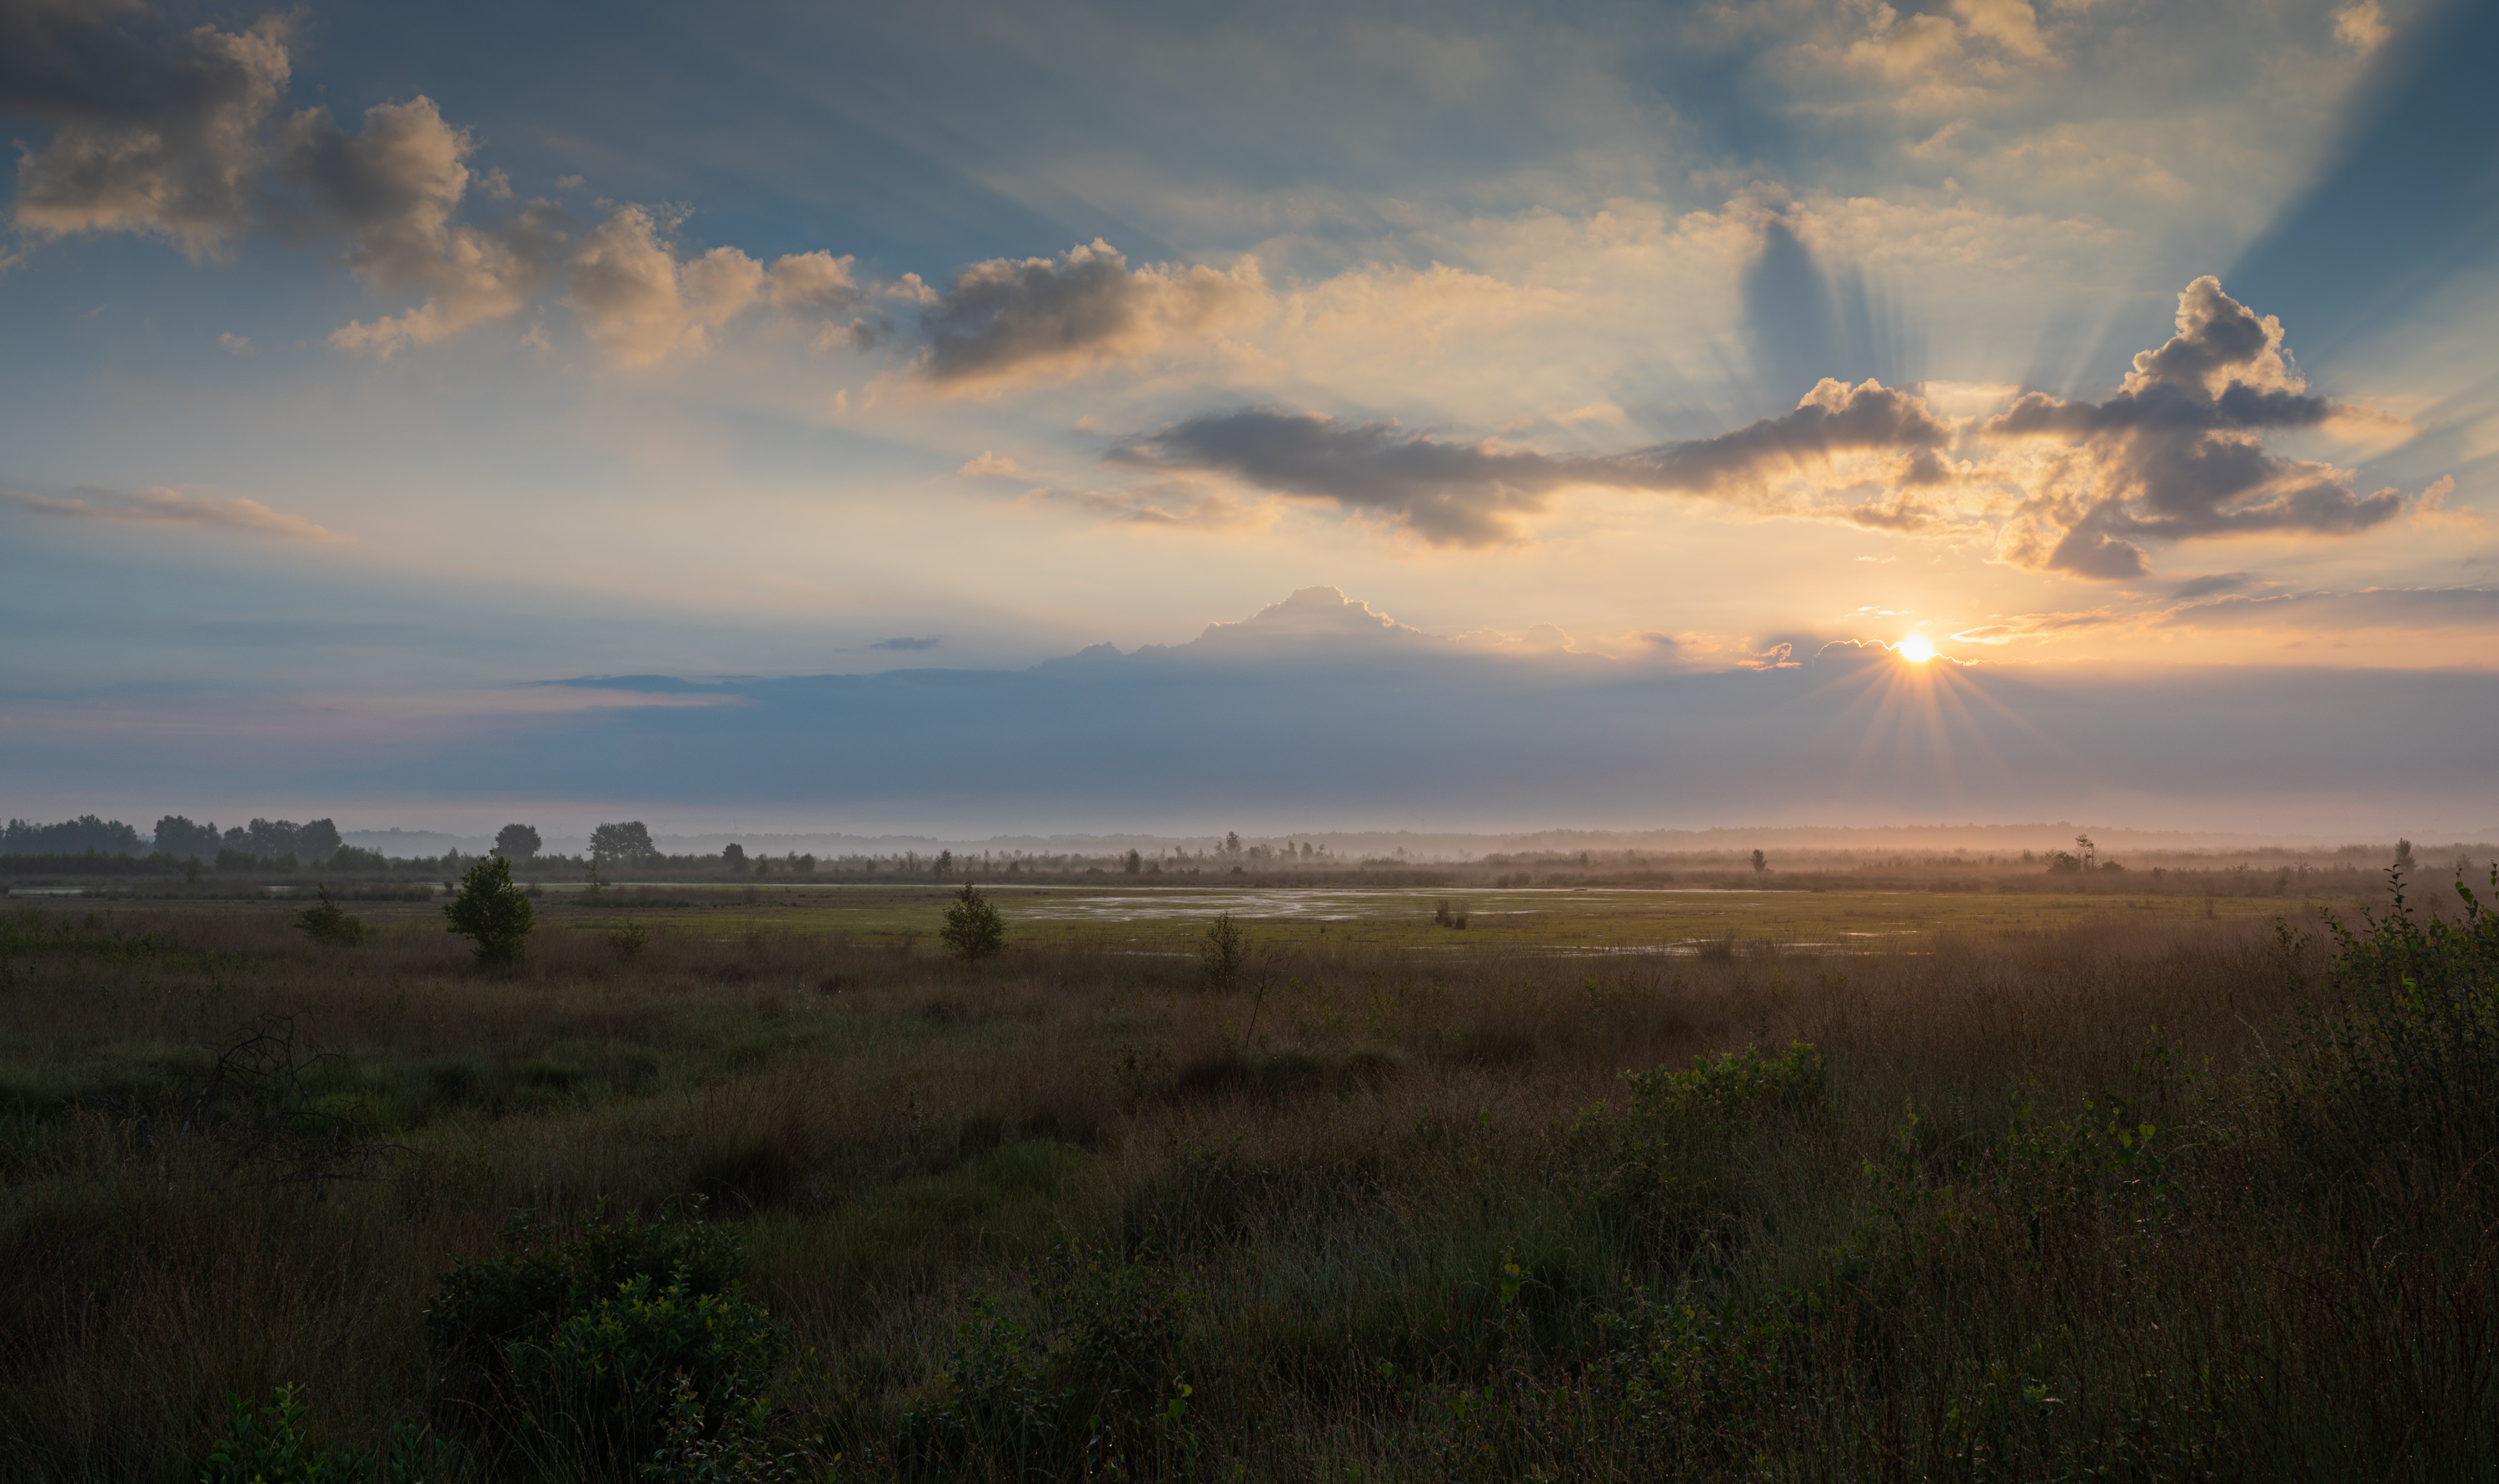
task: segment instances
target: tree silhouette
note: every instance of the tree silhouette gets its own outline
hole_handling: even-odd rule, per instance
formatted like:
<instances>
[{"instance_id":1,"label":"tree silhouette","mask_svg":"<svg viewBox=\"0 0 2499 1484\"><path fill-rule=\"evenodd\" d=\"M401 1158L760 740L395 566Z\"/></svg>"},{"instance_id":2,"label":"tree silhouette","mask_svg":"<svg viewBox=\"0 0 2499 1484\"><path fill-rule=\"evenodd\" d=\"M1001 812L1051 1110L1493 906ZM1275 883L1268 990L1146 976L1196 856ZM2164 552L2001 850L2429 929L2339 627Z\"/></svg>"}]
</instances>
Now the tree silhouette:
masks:
<instances>
[{"instance_id":1,"label":"tree silhouette","mask_svg":"<svg viewBox=\"0 0 2499 1484\"><path fill-rule=\"evenodd\" d=\"M979 893L968 879L947 911L939 938L950 952L969 964L1001 952L1005 946L1004 922L992 905Z\"/></svg>"},{"instance_id":2,"label":"tree silhouette","mask_svg":"<svg viewBox=\"0 0 2499 1484\"><path fill-rule=\"evenodd\" d=\"M526 892L512 882L510 860L501 856L486 856L467 869L451 901L442 908L451 924L447 931L472 939L479 963L497 966L516 965L521 961L525 939L535 926L534 907Z\"/></svg>"}]
</instances>

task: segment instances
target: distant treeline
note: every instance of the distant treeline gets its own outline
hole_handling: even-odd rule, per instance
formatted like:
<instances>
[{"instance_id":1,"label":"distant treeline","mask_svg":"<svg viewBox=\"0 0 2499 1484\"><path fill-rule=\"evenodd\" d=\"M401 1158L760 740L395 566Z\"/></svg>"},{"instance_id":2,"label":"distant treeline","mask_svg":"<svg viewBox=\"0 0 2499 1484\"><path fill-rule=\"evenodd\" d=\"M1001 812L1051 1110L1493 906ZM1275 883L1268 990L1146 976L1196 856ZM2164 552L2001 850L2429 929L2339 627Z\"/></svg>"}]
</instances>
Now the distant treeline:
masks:
<instances>
[{"instance_id":1,"label":"distant treeline","mask_svg":"<svg viewBox=\"0 0 2499 1484\"><path fill-rule=\"evenodd\" d=\"M54 824L39 825L21 819L11 819L0 832L0 855L16 855L90 854L135 855L146 854L146 845L135 828L119 821L107 822L90 813L74 820Z\"/></svg>"},{"instance_id":2,"label":"distant treeline","mask_svg":"<svg viewBox=\"0 0 2499 1484\"><path fill-rule=\"evenodd\" d=\"M211 860L226 853L268 862L288 856L305 863L328 860L341 852L341 838L332 820L323 819L301 824L288 821L254 819L246 825L220 830L213 823L196 823L184 816L168 815L154 825L152 843L130 824L90 815L54 824L38 824L13 818L0 832L0 855L170 855L178 859Z\"/></svg>"}]
</instances>

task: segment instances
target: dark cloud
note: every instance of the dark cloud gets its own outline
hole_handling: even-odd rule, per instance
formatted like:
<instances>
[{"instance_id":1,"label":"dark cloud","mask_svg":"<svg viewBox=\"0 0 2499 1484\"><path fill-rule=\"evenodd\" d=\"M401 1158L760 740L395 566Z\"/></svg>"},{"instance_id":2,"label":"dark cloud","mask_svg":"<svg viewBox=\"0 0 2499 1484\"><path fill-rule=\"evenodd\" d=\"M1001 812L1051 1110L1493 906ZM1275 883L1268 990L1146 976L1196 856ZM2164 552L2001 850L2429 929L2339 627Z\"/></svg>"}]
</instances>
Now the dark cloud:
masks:
<instances>
[{"instance_id":1,"label":"dark cloud","mask_svg":"<svg viewBox=\"0 0 2499 1484\"><path fill-rule=\"evenodd\" d=\"M1120 463L1222 472L1278 494L1328 500L1347 507L1389 516L1435 543L1481 545L1513 535L1515 517L1540 510L1552 491L1576 484L1722 498L1756 491L1770 477L1847 452L1902 454L1891 483L1924 475L1923 458L1951 440L1951 431L1914 395L1871 382L1853 388L1826 379L1792 412L1713 437L1609 455L1556 455L1442 439L1386 422L1346 423L1321 415L1254 408L1190 420L1117 446L1109 457Z\"/></svg>"},{"instance_id":2,"label":"dark cloud","mask_svg":"<svg viewBox=\"0 0 2499 1484\"><path fill-rule=\"evenodd\" d=\"M12 216L21 230L49 237L101 229L152 232L173 240L194 258L215 255L253 219L265 126L289 78L284 22L273 17L233 33L210 25L176 33L143 4L70 0L0 0L0 113L27 114L53 125L49 143L20 148Z\"/></svg>"},{"instance_id":3,"label":"dark cloud","mask_svg":"<svg viewBox=\"0 0 2499 1484\"><path fill-rule=\"evenodd\" d=\"M2180 293L2176 335L2159 348L2138 354L2120 391L2103 403L2071 402L2034 391L1984 425L1983 433L2000 438L2061 440L2068 445L2005 532L2004 553L2018 564L2102 579L2133 578L2151 570L2143 542L2257 532L2353 533L2389 521L2404 508L2404 498L2391 489L2361 497L2352 488L2349 473L2322 463L2286 459L2265 452L2257 433L2317 426L2339 412L2332 401L2308 393L2283 343L2282 326L2231 299L2209 274Z\"/></svg>"},{"instance_id":4,"label":"dark cloud","mask_svg":"<svg viewBox=\"0 0 2499 1484\"><path fill-rule=\"evenodd\" d=\"M942 635L923 636L894 636L874 641L868 647L875 650L888 651L919 652L932 650L942 643Z\"/></svg>"},{"instance_id":5,"label":"dark cloud","mask_svg":"<svg viewBox=\"0 0 2499 1484\"><path fill-rule=\"evenodd\" d=\"M2256 580L2254 574L2246 572L2230 572L2206 575L2187 580L2177 585L2170 594L2173 599L2186 600L2237 590Z\"/></svg>"},{"instance_id":6,"label":"dark cloud","mask_svg":"<svg viewBox=\"0 0 2499 1484\"><path fill-rule=\"evenodd\" d=\"M1148 349L1168 337L1195 332L1257 297L1263 289L1252 265L1231 274L1201 267L1156 264L1131 271L1122 253L1099 240L1055 258L995 259L963 269L922 313L929 347L923 372L939 384L972 384L1016 379L1030 373L1060 371Z\"/></svg>"},{"instance_id":7,"label":"dark cloud","mask_svg":"<svg viewBox=\"0 0 2499 1484\"><path fill-rule=\"evenodd\" d=\"M403 344L431 342L478 322L516 315L548 280L552 257L563 239L562 213L544 203L534 204L503 223L482 227L462 222L457 214L475 177L466 163L474 146L469 132L445 122L432 99L420 95L406 103L378 105L367 111L358 133L340 129L325 107L308 110L287 120L281 144L280 170L324 222L347 238L346 265L379 289L423 291L426 302L408 313L347 327L333 338L340 345L388 352Z\"/></svg>"},{"instance_id":8,"label":"dark cloud","mask_svg":"<svg viewBox=\"0 0 2499 1484\"><path fill-rule=\"evenodd\" d=\"M1324 416L1255 408L1187 421L1113 450L1114 460L1168 468L1218 470L1274 493L1326 499L1349 508L1391 515L1433 542L1483 545L1512 533L1508 516L1542 508L1544 495L1557 486L1587 480L1577 469L1595 462L1444 441L1381 422L1347 424Z\"/></svg>"}]
</instances>

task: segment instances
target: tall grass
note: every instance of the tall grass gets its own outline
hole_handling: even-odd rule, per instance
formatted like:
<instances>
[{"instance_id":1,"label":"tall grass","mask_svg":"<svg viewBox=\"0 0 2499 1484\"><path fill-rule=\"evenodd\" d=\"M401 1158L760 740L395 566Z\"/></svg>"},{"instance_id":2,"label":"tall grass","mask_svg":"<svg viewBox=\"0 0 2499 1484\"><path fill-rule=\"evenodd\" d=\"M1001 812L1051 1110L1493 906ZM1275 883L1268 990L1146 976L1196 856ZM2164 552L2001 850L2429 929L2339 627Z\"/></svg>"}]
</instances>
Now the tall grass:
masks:
<instances>
[{"instance_id":1,"label":"tall grass","mask_svg":"<svg viewBox=\"0 0 2499 1484\"><path fill-rule=\"evenodd\" d=\"M439 1406L447 1379L424 1317L444 1272L491 1252L515 1211L558 1241L606 1210L653 1213L695 1197L744 1238L743 1290L786 1327L792 1359L769 1381L771 1428L863 1477L1472 1478L2483 1478L2499 1453L2499 1299L2490 1259L2499 1202L2471 1008L2488 962L2441 957L2438 1003L2352 946L2224 922L2098 925L1860 957L1736 951L1692 958L1250 951L1220 979L1193 960L1078 947L1010 950L973 969L890 948L766 933L725 943L655 929L627 955L598 935L540 932L517 969L481 969L438 927L383 923L353 949L307 943L283 913L169 911L12 919L0 962L0 1444L13 1479L190 1479L238 1395L298 1382L314 1435L362 1449ZM373 1178L304 1178L204 1127L199 1092L220 1050L277 1024L308 1054L290 1096L373 1142ZM2434 1086L2402 1081L2433 1032L2457 1050ZM470 1453L472 1472L528 1477L524 1463Z\"/></svg>"}]
</instances>

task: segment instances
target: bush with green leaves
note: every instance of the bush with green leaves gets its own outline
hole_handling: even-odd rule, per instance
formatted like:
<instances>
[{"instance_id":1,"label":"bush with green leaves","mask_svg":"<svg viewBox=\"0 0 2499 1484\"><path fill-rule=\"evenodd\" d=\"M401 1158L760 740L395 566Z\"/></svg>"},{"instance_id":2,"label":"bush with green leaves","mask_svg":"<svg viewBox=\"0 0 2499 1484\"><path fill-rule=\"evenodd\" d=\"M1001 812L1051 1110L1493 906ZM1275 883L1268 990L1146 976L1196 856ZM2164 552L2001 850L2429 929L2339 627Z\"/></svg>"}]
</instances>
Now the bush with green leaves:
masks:
<instances>
[{"instance_id":1,"label":"bush with green leaves","mask_svg":"<svg viewBox=\"0 0 2499 1484\"><path fill-rule=\"evenodd\" d=\"M450 922L449 932L473 940L477 961L489 966L513 966L521 961L526 938L535 926L535 908L526 891L512 881L510 861L499 855L480 858L466 870L451 901L442 909Z\"/></svg>"},{"instance_id":2,"label":"bush with green leaves","mask_svg":"<svg viewBox=\"0 0 2499 1484\"><path fill-rule=\"evenodd\" d=\"M452 1478L453 1460L448 1446L414 1421L400 1422L383 1447L364 1452L319 1449L305 1434L303 1405L295 1386L279 1386L265 1404L231 1396L225 1435L213 1445L200 1475L201 1484L433 1484Z\"/></svg>"},{"instance_id":3,"label":"bush with green leaves","mask_svg":"<svg viewBox=\"0 0 2499 1484\"><path fill-rule=\"evenodd\" d=\"M1662 1068L1620 1075L1632 1094L1627 1107L1596 1106L1563 1133L1558 1154L1578 1169L1597 1209L1653 1251L1690 1255L1727 1239L1741 1223L1741 1170L1767 1134L1766 1116L1805 1116L1827 1105L1827 1079L1821 1055L1813 1046L1799 1042L1775 1057L1764 1058L1757 1048L1695 1057L1690 1069Z\"/></svg>"},{"instance_id":4,"label":"bush with green leaves","mask_svg":"<svg viewBox=\"0 0 2499 1484\"><path fill-rule=\"evenodd\" d=\"M510 1252L457 1267L444 1277L426 1317L445 1377L446 1419L471 1419L489 1453L536 1467L608 1475L661 1448L682 1410L673 1399L681 1382L717 1426L742 1413L777 1370L787 1350L784 1336L765 1311L744 1298L734 1275L743 1254L735 1234L720 1226L669 1215L648 1223L630 1216L598 1221L569 1242L548 1243L526 1222L507 1229Z\"/></svg>"},{"instance_id":5,"label":"bush with green leaves","mask_svg":"<svg viewBox=\"0 0 2499 1484\"><path fill-rule=\"evenodd\" d=\"M971 882L966 881L954 902L948 907L939 938L949 952L968 964L1002 952L1006 943L1004 922L992 905L979 894Z\"/></svg>"},{"instance_id":6,"label":"bush with green leaves","mask_svg":"<svg viewBox=\"0 0 2499 1484\"><path fill-rule=\"evenodd\" d=\"M1757 1048L1749 1046L1739 1052L1697 1056L1689 1071L1667 1068L1622 1074L1622 1081L1632 1089L1636 1108L1648 1112L1722 1118L1761 1109L1805 1110L1820 1104L1826 1095L1827 1082L1821 1055L1812 1045L1800 1042L1767 1062Z\"/></svg>"},{"instance_id":7,"label":"bush with green leaves","mask_svg":"<svg viewBox=\"0 0 2499 1484\"><path fill-rule=\"evenodd\" d=\"M2485 906L2460 879L2453 886L2462 909L2459 921L2424 918L2408 904L2399 866L2389 870L2391 904L2385 916L2364 912L2359 932L2328 920L2336 945L2324 994L2305 1016L2296 1060L2272 1080L2278 1109L2295 1144L2322 1170L2432 1150L2471 1159L2499 1142L2499 912ZM2296 944L2285 928L2285 948L2296 956ZM2493 867L2490 886L2499 889L2499 867Z\"/></svg>"},{"instance_id":8,"label":"bush with green leaves","mask_svg":"<svg viewBox=\"0 0 2499 1484\"><path fill-rule=\"evenodd\" d=\"M671 1396L669 1417L664 1440L640 1468L641 1484L831 1484L839 1455L828 1463L810 1458L806 1449L774 1449L764 1436L769 1407L764 1400L734 1390L706 1403L682 1373ZM821 1438L809 1441L820 1452Z\"/></svg>"},{"instance_id":9,"label":"bush with green leaves","mask_svg":"<svg viewBox=\"0 0 2499 1484\"><path fill-rule=\"evenodd\" d=\"M316 943L339 947L351 947L361 943L366 929L362 919L346 912L332 901L325 886L318 888L318 903L297 916L295 927Z\"/></svg>"},{"instance_id":10,"label":"bush with green leaves","mask_svg":"<svg viewBox=\"0 0 2499 1484\"><path fill-rule=\"evenodd\" d=\"M983 1297L945 1351L942 1394L906 1413L897 1460L913 1476L952 1479L1185 1477L1193 1443L1188 1404L1194 1391L1179 1373L1182 1326L1190 1295L1173 1268L1143 1246L1124 1251L1070 1243L1034 1267L1030 1323Z\"/></svg>"}]
</instances>

